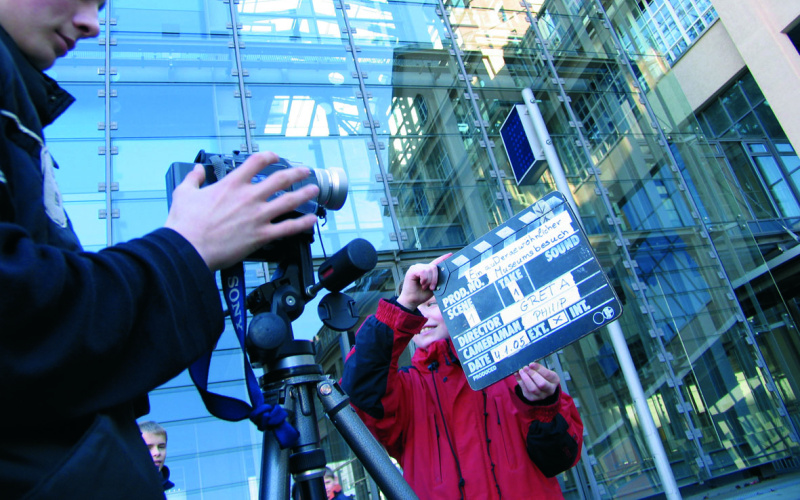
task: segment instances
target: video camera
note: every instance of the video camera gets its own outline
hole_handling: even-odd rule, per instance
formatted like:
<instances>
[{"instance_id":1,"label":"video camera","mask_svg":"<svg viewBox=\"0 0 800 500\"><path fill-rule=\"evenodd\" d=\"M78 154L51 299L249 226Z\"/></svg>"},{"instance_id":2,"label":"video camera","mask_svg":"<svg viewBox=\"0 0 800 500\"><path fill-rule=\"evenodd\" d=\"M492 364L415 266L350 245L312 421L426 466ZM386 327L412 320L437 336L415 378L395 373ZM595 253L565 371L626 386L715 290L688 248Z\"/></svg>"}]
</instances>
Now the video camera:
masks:
<instances>
[{"instance_id":1,"label":"video camera","mask_svg":"<svg viewBox=\"0 0 800 500\"><path fill-rule=\"evenodd\" d=\"M306 214L314 214L321 218L326 217L326 209L335 210L341 209L347 197L348 187L348 180L343 169L334 167L329 169L310 169L313 175L292 185L285 191L276 192L270 199L277 198L285 192L297 190L310 183L319 186L319 193L316 198L307 202L276 220L299 217ZM173 191L194 168L196 164L203 164L206 178L203 186L215 183L246 161L250 154L234 150L232 154L209 153L200 149L193 163L179 162L171 163L166 176L168 206L171 206ZM284 169L305 166L300 163L280 158L277 162L267 166L252 179L253 184L259 182L276 172ZM274 261L271 244L249 256L244 260L253 261Z\"/></svg>"},{"instance_id":2,"label":"video camera","mask_svg":"<svg viewBox=\"0 0 800 500\"><path fill-rule=\"evenodd\" d=\"M348 181L343 169L334 167L329 169L310 169L313 175L291 186L287 191L294 191L308 184L314 184L318 186L320 191L316 199L298 207L297 212L304 214L314 213L320 217L325 216L325 209L336 210L341 209L347 197ZM235 151L231 154L224 154L208 153L201 149L195 159L194 163L175 162L170 167L166 177L167 183L168 202L171 206L172 191L198 163L204 166L206 173L206 179L204 186L216 182L246 161L250 154ZM277 171L289 168L305 166L301 163L291 161L280 157L277 162L267 166L253 178L253 183L259 182ZM280 196L284 192L277 192L272 198Z\"/></svg>"},{"instance_id":3,"label":"video camera","mask_svg":"<svg viewBox=\"0 0 800 500\"><path fill-rule=\"evenodd\" d=\"M364 239L355 239L324 262L319 269L319 282L315 283L310 245L314 240L314 229L309 230L271 242L247 256L244 260L254 262L269 262L277 264L272 280L253 291L247 298L247 307L255 316L267 312L280 312L280 328L273 325L269 330L284 329L290 331L290 323L302 313L305 304L323 288L333 292L320 301L320 315L324 323L334 329L347 330L352 320L357 319L350 310L352 299L338 292L376 265L377 257L374 247ZM287 191L294 191L309 183L319 186L318 196L284 215L280 219L294 218L307 214L325 217L326 209L339 210L347 198L348 181L343 168L310 169L314 174L282 191L277 192L269 198L275 199ZM173 191L198 164L204 165L206 176L203 186L215 183L244 163L250 155L236 151L228 155L210 153L200 150L193 163L173 162L166 175L168 203L171 207ZM252 182L256 183L281 170L302 165L280 157L277 162L268 165L252 178ZM285 339L285 332L276 337Z\"/></svg>"}]
</instances>

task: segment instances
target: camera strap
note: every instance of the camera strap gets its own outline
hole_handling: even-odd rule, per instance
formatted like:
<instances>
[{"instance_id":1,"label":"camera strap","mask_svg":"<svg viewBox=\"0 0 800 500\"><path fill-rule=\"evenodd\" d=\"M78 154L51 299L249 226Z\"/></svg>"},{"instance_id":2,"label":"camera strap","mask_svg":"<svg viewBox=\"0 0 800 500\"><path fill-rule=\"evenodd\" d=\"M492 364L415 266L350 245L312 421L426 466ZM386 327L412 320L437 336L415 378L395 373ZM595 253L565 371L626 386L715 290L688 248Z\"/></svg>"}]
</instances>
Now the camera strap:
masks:
<instances>
[{"instance_id":1,"label":"camera strap","mask_svg":"<svg viewBox=\"0 0 800 500\"><path fill-rule=\"evenodd\" d=\"M216 417L228 421L239 421L249 418L261 431L272 430L282 448L291 447L299 437L299 432L286 421L287 413L280 405L270 405L264 402L264 398L248 358L245 343L246 324L244 270L243 262L221 271L221 278L223 286L223 293L240 346L243 352L245 377L250 404L235 398L210 392L208 388L208 377L212 353L208 352L189 367L189 373L209 412Z\"/></svg>"}]
</instances>

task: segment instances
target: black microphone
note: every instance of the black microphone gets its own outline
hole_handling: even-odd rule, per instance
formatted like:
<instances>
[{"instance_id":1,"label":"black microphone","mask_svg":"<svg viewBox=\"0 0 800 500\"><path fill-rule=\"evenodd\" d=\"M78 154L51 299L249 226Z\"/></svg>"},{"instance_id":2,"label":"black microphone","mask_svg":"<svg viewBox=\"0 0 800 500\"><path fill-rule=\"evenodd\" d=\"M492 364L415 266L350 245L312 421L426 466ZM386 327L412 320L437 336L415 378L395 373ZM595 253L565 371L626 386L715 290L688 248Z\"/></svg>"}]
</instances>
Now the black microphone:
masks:
<instances>
[{"instance_id":1,"label":"black microphone","mask_svg":"<svg viewBox=\"0 0 800 500\"><path fill-rule=\"evenodd\" d=\"M307 288L306 293L313 298L322 287L332 292L338 292L348 285L356 280L367 272L373 269L377 263L377 254L373 245L364 239L358 238L353 240L323 263L319 268L318 272L319 282Z\"/></svg>"}]
</instances>

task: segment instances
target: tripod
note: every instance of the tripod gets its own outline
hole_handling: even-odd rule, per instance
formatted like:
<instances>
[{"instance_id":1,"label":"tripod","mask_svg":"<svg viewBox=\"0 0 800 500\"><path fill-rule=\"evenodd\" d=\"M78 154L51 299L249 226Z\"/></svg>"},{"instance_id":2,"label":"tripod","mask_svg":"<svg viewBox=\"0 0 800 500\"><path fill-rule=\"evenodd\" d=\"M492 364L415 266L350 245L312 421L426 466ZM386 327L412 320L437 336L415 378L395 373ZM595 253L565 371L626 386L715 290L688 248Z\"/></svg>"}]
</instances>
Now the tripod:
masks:
<instances>
[{"instance_id":1,"label":"tripod","mask_svg":"<svg viewBox=\"0 0 800 500\"><path fill-rule=\"evenodd\" d=\"M254 315L247 334L247 346L251 361L265 369L259 383L266 403L283 406L289 415L289 423L299 432L299 440L289 449L282 449L272 433L264 433L259 500L285 500L289 498L289 473L295 478L295 500L327 500L323 479L326 462L324 451L319 446L319 430L317 425L315 399L320 402L325 413L386 496L393 500L417 499L416 495L350 405L348 396L315 362L313 344L309 341L293 339L291 322L302 313L305 303L323 287L331 291L320 301L319 312L324 323L335 330L346 330L353 327L357 321L353 300L339 291L376 265L377 259L374 248L364 240L354 240L321 265L319 270L320 282L313 285L313 270L310 247L313 236L301 235L281 244L281 259L272 280L253 291L247 298L247 307ZM267 248L260 258L268 260L273 256Z\"/></svg>"},{"instance_id":2,"label":"tripod","mask_svg":"<svg viewBox=\"0 0 800 500\"><path fill-rule=\"evenodd\" d=\"M416 496L384 451L349 404L349 399L334 380L323 374L320 365L314 364L313 349L309 341L293 341L286 356L279 361L280 367L273 378L272 372L261 379L266 401L271 404L280 403L293 418L290 423L301 433L297 444L290 450L281 450L275 438L270 434L265 434L263 450L260 500L283 500L287 498L289 473L293 474L300 499L326 499L323 476L326 463L324 452L319 446L319 433L317 425L314 398L319 400L326 414L384 493L391 499L414 499Z\"/></svg>"}]
</instances>

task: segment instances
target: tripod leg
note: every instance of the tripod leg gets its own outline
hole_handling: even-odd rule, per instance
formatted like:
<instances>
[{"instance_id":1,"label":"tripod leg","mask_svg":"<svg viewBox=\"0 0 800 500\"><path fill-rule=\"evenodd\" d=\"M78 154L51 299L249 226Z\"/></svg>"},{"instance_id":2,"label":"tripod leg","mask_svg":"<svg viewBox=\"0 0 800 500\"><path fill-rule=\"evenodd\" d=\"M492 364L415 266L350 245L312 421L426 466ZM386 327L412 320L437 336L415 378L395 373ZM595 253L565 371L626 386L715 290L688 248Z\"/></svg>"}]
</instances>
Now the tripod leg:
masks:
<instances>
[{"instance_id":1,"label":"tripod leg","mask_svg":"<svg viewBox=\"0 0 800 500\"><path fill-rule=\"evenodd\" d=\"M293 407L293 425L300 435L298 442L292 449L289 459L289 471L293 475L298 492L298 500L327 500L323 477L326 461L324 452L319 446L319 434L313 392L314 388L313 383L304 382L289 385L289 396L295 399Z\"/></svg>"},{"instance_id":2,"label":"tripod leg","mask_svg":"<svg viewBox=\"0 0 800 500\"><path fill-rule=\"evenodd\" d=\"M299 434L298 442L289 450L282 450L277 440L271 432L265 433L263 449L260 494L260 500L286 500L290 498L289 483L289 475L293 476L296 481L290 495L293 500L327 500L323 477L325 466L325 454L319 447L319 434L312 390L308 383L284 384L279 390L265 391L265 400L275 405L280 401L290 417L290 422ZM285 393L285 397L278 396Z\"/></svg>"},{"instance_id":3,"label":"tripod leg","mask_svg":"<svg viewBox=\"0 0 800 500\"><path fill-rule=\"evenodd\" d=\"M333 380L324 380L317 385L317 396L320 400L326 414L383 492L391 500L406 500L418 498L392 462L383 448L375 439L350 405L349 398L339 386Z\"/></svg>"},{"instance_id":4,"label":"tripod leg","mask_svg":"<svg viewBox=\"0 0 800 500\"><path fill-rule=\"evenodd\" d=\"M260 500L285 500L289 498L288 450L281 450L278 442L274 435L270 432L265 432L264 435L261 466L262 467L259 497Z\"/></svg>"}]
</instances>

